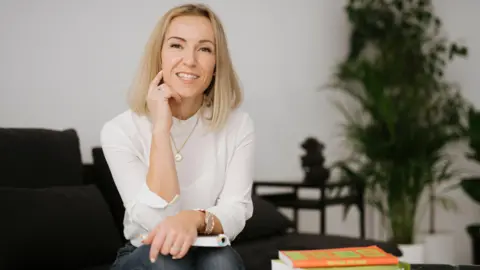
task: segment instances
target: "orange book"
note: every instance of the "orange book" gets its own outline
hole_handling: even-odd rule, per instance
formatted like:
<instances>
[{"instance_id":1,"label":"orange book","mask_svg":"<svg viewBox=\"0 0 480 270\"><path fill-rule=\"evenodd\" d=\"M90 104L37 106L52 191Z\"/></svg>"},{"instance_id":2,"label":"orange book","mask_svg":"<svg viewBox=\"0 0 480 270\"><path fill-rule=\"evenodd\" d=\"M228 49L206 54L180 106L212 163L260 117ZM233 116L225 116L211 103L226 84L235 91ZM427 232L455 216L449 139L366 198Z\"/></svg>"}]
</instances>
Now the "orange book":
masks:
<instances>
[{"instance_id":1,"label":"orange book","mask_svg":"<svg viewBox=\"0 0 480 270\"><path fill-rule=\"evenodd\" d=\"M384 251L376 246L369 246L367 247L353 247L333 249L313 250L281 251L279 251L279 259L292 268L303 268L326 267L356 266L379 265L395 265L399 263L398 258Z\"/></svg>"}]
</instances>

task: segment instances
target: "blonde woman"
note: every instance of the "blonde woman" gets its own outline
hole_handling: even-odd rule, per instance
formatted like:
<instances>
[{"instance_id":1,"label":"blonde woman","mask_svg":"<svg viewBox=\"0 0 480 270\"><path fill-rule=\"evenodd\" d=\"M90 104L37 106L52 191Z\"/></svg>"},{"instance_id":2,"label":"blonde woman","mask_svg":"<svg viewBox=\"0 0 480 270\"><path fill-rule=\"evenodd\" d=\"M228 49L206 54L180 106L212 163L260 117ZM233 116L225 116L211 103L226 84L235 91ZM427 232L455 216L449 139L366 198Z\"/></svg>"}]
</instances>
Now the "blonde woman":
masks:
<instances>
[{"instance_id":1,"label":"blonde woman","mask_svg":"<svg viewBox=\"0 0 480 270\"><path fill-rule=\"evenodd\" d=\"M105 124L101 132L102 147L117 188L125 205L124 234L130 242L119 251L111 269L147 269L178 270L201 269L215 270L244 269L242 260L231 247L209 248L191 246L199 235L226 234L231 242L242 230L253 211L251 196L254 143L254 129L251 117L238 109L242 95L229 55L225 33L217 16L207 6L189 4L173 8L164 15L154 30L148 43L130 99L130 109L120 114Z\"/></svg>"}]
</instances>

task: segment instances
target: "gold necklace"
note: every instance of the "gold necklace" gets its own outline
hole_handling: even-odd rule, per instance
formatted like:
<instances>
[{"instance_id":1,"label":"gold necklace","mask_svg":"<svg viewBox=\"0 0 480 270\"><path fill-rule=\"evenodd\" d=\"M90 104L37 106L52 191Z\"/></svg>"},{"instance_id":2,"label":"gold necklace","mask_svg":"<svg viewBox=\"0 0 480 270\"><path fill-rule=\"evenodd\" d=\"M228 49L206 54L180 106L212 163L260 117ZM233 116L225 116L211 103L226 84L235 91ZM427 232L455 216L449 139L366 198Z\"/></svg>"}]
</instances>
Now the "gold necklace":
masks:
<instances>
[{"instance_id":1,"label":"gold necklace","mask_svg":"<svg viewBox=\"0 0 480 270\"><path fill-rule=\"evenodd\" d=\"M198 123L199 119L198 115L197 118L197 119L195 124L190 133L180 148L177 148L175 142L175 141L172 135L170 133L170 136L172 140L175 150L175 152L176 152L174 157L176 162L179 162L183 160L183 157L180 152L183 148L189 139L191 135L192 135Z\"/></svg>"}]
</instances>

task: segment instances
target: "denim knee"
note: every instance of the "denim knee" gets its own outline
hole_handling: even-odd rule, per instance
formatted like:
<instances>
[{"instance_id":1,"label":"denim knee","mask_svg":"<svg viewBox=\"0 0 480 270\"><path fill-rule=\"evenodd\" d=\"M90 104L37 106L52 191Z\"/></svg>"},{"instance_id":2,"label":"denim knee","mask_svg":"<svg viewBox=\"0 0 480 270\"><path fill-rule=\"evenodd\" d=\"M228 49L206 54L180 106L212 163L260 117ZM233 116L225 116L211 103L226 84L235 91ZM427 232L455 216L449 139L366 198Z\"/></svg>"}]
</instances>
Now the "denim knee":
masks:
<instances>
[{"instance_id":1,"label":"denim knee","mask_svg":"<svg viewBox=\"0 0 480 270\"><path fill-rule=\"evenodd\" d=\"M238 253L231 247L227 246L228 247L216 248L200 248L197 252L197 260L198 269L205 270L245 270L245 265L244 267L243 261Z\"/></svg>"},{"instance_id":2,"label":"denim knee","mask_svg":"<svg viewBox=\"0 0 480 270\"><path fill-rule=\"evenodd\" d=\"M118 262L112 269L119 270L184 270L188 270L192 269L193 261L187 256L181 259L175 260L169 255L163 255L160 253L153 264L150 260L150 245L142 245L134 250L132 253L121 258Z\"/></svg>"}]
</instances>

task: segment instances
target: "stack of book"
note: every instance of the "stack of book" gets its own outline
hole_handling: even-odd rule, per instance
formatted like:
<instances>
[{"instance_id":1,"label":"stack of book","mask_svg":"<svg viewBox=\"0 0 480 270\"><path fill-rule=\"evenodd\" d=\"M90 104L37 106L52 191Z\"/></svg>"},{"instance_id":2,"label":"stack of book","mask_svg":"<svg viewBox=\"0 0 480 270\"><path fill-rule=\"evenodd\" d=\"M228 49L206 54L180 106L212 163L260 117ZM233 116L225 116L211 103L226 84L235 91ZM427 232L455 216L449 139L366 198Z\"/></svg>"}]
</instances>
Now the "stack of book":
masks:
<instances>
[{"instance_id":1,"label":"stack of book","mask_svg":"<svg viewBox=\"0 0 480 270\"><path fill-rule=\"evenodd\" d=\"M377 246L368 246L366 247L354 247L333 249L311 250L301 250L279 251L279 258L272 261L272 270L410 270L410 265L400 261L397 257L385 252Z\"/></svg>"}]
</instances>

